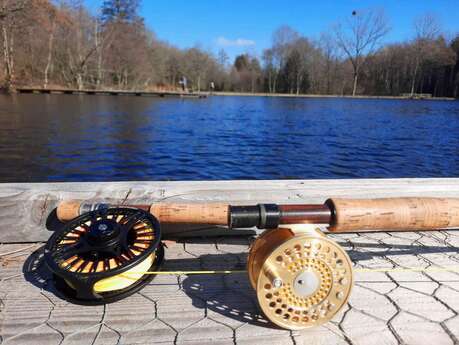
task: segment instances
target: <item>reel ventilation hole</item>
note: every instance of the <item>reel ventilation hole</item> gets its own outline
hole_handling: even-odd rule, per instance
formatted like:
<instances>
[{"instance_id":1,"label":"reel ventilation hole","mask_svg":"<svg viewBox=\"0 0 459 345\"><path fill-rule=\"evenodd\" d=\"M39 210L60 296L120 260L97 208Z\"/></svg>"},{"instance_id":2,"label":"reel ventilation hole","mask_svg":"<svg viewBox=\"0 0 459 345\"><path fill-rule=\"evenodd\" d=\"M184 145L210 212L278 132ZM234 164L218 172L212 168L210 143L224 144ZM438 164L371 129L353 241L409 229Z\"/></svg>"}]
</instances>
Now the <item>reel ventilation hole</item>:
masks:
<instances>
[{"instance_id":1,"label":"reel ventilation hole","mask_svg":"<svg viewBox=\"0 0 459 345\"><path fill-rule=\"evenodd\" d=\"M259 304L263 312L269 320L281 327L292 330L298 330L320 325L330 320L346 303L350 294L353 283L352 264L345 250L333 241L325 237L319 230L305 234L295 234L288 227L265 231L252 245L248 260L248 271L251 284L256 291Z\"/></svg>"},{"instance_id":2,"label":"reel ventilation hole","mask_svg":"<svg viewBox=\"0 0 459 345\"><path fill-rule=\"evenodd\" d=\"M130 208L111 208L86 213L68 223L60 230L54 233L48 241L45 247L45 263L53 273L55 285L59 293L66 299L74 303L94 305L113 302L135 293L153 279L154 275L143 274L143 272L159 270L164 257L164 251L161 241L161 235L159 223L156 218L149 213L142 210Z\"/></svg>"}]
</instances>

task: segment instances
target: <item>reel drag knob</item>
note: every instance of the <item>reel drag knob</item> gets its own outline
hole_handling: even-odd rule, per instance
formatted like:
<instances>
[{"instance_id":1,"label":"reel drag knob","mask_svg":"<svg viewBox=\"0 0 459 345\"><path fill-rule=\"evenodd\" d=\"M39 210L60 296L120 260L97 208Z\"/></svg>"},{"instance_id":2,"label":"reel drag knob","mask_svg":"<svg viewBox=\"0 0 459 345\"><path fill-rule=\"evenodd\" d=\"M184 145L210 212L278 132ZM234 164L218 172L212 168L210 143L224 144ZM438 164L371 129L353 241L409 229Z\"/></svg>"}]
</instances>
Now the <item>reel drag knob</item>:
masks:
<instances>
[{"instance_id":1,"label":"reel drag knob","mask_svg":"<svg viewBox=\"0 0 459 345\"><path fill-rule=\"evenodd\" d=\"M318 231L295 235L292 230L284 228L265 231L255 242L250 249L248 264L249 277L253 287L256 291L259 304L263 312L268 319L280 327L292 330L298 330L320 325L330 320L346 303L350 294L353 282L352 264L346 252L335 242L329 239Z\"/></svg>"}]
</instances>

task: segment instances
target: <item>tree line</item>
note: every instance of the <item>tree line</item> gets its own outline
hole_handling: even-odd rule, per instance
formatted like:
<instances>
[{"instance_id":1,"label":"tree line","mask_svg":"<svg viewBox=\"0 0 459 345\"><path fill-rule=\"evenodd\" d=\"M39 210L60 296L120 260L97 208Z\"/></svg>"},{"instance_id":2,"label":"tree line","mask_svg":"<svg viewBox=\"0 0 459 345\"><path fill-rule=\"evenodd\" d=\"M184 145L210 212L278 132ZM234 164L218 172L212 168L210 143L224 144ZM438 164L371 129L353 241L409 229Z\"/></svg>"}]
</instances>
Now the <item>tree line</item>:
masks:
<instances>
[{"instance_id":1,"label":"tree line","mask_svg":"<svg viewBox=\"0 0 459 345\"><path fill-rule=\"evenodd\" d=\"M273 32L271 46L258 55L240 54L232 63L223 49L216 54L198 47L180 49L156 37L138 14L139 0L105 0L97 14L91 14L81 0L0 0L0 41L2 49L2 67L0 71L0 80L3 90L13 90L16 86L51 87L63 87L83 89L172 90L179 88L181 78L186 77L189 87L195 90L208 90L212 81L218 91L284 93L296 94L375 95L430 94L434 96L459 97L459 34L450 38L441 31L440 24L433 15L427 14L418 18L413 24L412 37L404 42L382 44L391 27L383 11L373 9L355 10L339 23L333 24L315 40L305 36L288 26L282 26Z\"/></svg>"}]
</instances>

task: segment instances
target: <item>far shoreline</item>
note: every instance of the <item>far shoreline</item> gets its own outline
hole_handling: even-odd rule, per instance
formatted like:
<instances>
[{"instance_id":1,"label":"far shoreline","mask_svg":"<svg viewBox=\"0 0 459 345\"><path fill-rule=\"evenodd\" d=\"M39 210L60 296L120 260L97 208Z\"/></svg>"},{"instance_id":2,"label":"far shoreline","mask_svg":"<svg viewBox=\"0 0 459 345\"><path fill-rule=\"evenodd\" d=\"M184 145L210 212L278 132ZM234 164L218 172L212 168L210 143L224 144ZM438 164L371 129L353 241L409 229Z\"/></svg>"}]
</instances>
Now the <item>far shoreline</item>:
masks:
<instances>
[{"instance_id":1,"label":"far shoreline","mask_svg":"<svg viewBox=\"0 0 459 345\"><path fill-rule=\"evenodd\" d=\"M278 93L243 92L229 91L198 91L192 90L188 91L170 90L155 89L145 90L121 90L106 88L108 89L75 89L63 87L53 88L31 87L17 87L8 92L1 92L1 94L58 94L89 95L133 96L156 96L163 97L167 96L189 98L187 97L205 98L209 96L230 96L253 97L269 97L292 98L332 98L355 99L371 99L394 100L424 100L447 101L454 101L459 99L452 97L433 97L428 94L413 94L415 95L406 94L398 96L380 95L345 95L335 94L331 95L327 94L300 94Z\"/></svg>"},{"instance_id":2,"label":"far shoreline","mask_svg":"<svg viewBox=\"0 0 459 345\"><path fill-rule=\"evenodd\" d=\"M235 92L217 91L210 93L210 95L221 96L233 96L256 97L273 97L296 98L338 98L361 99L383 99L406 100L429 100L450 101L454 101L459 99L450 97L421 97L399 96L358 95L338 95L316 94L295 94L273 93L261 93L239 92Z\"/></svg>"}]
</instances>

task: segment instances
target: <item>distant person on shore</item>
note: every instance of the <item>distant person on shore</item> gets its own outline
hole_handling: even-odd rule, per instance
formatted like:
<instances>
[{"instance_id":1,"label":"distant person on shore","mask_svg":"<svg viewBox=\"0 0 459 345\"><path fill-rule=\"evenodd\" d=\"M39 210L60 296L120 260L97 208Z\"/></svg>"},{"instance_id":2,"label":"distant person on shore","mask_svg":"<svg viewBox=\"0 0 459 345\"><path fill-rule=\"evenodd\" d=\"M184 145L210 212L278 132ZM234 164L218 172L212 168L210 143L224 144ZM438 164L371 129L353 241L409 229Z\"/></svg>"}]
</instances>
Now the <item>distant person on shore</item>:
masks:
<instances>
[{"instance_id":1,"label":"distant person on shore","mask_svg":"<svg viewBox=\"0 0 459 345\"><path fill-rule=\"evenodd\" d=\"M213 81L211 81L210 84L210 92L213 93L215 89L215 85Z\"/></svg>"},{"instance_id":2,"label":"distant person on shore","mask_svg":"<svg viewBox=\"0 0 459 345\"><path fill-rule=\"evenodd\" d=\"M185 92L187 91L187 80L185 76L182 76L181 80L179 81L179 85L180 83L182 87L182 91Z\"/></svg>"}]
</instances>

